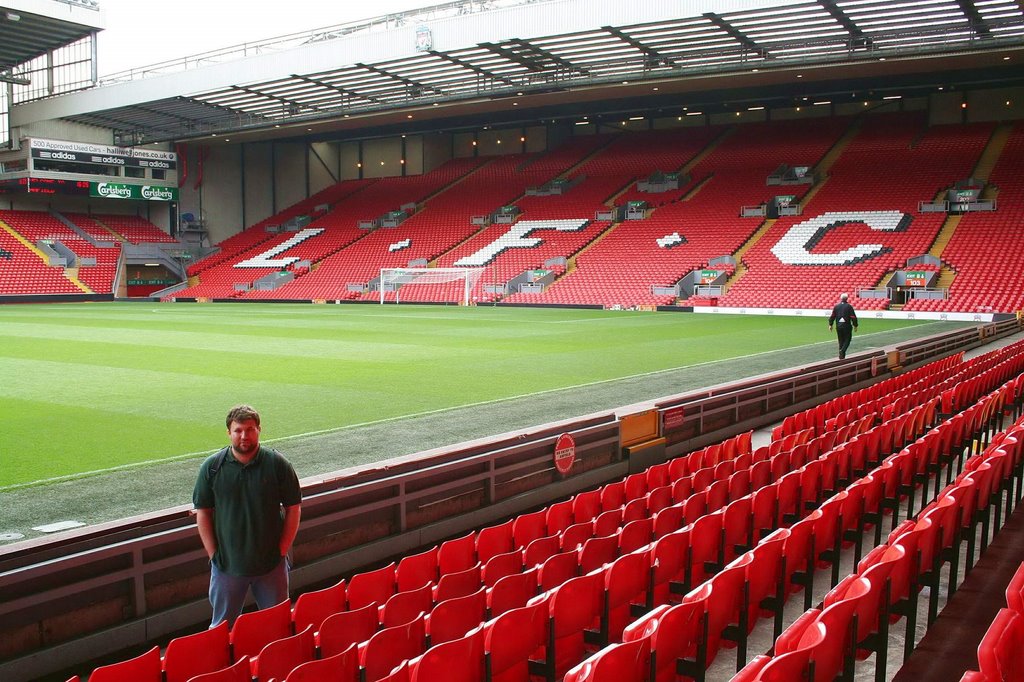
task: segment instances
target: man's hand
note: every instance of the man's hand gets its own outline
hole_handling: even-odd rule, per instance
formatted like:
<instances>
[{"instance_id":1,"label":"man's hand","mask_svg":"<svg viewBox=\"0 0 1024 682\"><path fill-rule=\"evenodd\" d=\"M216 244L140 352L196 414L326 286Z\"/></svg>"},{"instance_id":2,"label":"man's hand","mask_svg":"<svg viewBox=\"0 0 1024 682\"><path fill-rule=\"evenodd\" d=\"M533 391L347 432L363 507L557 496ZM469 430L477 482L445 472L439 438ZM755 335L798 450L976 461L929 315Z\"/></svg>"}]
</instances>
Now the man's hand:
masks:
<instances>
[{"instance_id":1,"label":"man's hand","mask_svg":"<svg viewBox=\"0 0 1024 682\"><path fill-rule=\"evenodd\" d=\"M197 522L197 526L203 546L208 556L211 560L216 552L216 536L214 528L214 509L196 509Z\"/></svg>"}]
</instances>

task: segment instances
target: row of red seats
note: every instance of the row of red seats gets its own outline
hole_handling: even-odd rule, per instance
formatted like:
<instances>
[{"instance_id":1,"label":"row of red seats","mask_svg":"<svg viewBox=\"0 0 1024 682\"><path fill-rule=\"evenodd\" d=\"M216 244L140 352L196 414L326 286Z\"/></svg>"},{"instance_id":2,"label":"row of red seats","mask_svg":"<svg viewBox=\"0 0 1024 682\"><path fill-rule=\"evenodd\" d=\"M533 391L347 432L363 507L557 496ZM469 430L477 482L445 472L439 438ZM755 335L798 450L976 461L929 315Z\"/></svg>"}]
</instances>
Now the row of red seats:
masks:
<instances>
[{"instance_id":1,"label":"row of red seats","mask_svg":"<svg viewBox=\"0 0 1024 682\"><path fill-rule=\"evenodd\" d=\"M673 680L678 672L699 680L717 652L718 644L725 638L739 640L738 663L744 662L743 636L765 606L776 612L776 637L783 648L789 640L778 635L781 618L777 602L813 575L814 562L823 560L833 564L833 594L843 594L855 577L836 583L835 562L841 540L863 537L864 512L869 510L879 539L881 512L887 501L898 500L901 493L912 494L915 482L914 473L929 460L921 453L904 450L887 458L877 470L847 487L800 521L770 535L707 582L687 594L679 605L656 609L625 629L624 643L612 645L566 676L567 682L597 681L644 682L649 679ZM820 677L807 669L806 662L779 655L779 660L757 657L735 679L793 680L798 679L831 680L837 672L822 661ZM988 428L985 419L994 413L991 407L981 406L975 415L966 417L975 428ZM866 613L860 622L864 632L871 632L876 623L888 623L888 610L883 621L874 620ZM966 430L950 443L953 450L963 447L976 433ZM885 549L872 551L860 564L871 564ZM807 616L790 628L803 632L812 616ZM932 435L932 444L937 456L942 438ZM778 668L762 677L756 677L770 663ZM894 603L898 603L902 591L890 591ZM1002 407L998 392L989 404ZM888 642L875 642L876 649L883 652ZM952 421L939 426L952 431ZM947 503L939 502L932 506L942 507ZM972 515L972 527L979 519ZM803 587L809 596L810 585Z\"/></svg>"},{"instance_id":2,"label":"row of red seats","mask_svg":"<svg viewBox=\"0 0 1024 682\"><path fill-rule=\"evenodd\" d=\"M577 519L589 518L591 527L578 535L581 541L578 553L572 551L575 540L567 540L570 551L549 555L540 568L541 572L557 571L557 564L567 564L569 560L562 558L552 562L554 557L568 554L573 557L574 565L578 562L582 566L588 553L601 557L603 551L608 552L610 542L592 542L604 536L596 535L601 517L614 510L619 512L614 520L614 528L624 518L628 504L618 507L614 504L624 502L628 489L634 500L640 499L640 493L648 488L650 483L666 483L672 464L658 465L642 475L635 475L621 482L607 486L600 491L592 491L578 495L573 500L555 505L545 511L519 517L515 520L490 529L485 529L478 534L445 543L437 548L432 560L430 552L403 559L397 567L391 566L354 577L350 582L347 592L348 606L365 607L368 600L370 605L387 604L388 600L405 593L395 591L398 586L403 565L407 567L404 575L419 575L423 580L422 565L428 566L426 575L437 575L441 562L445 563L450 570L447 575L453 576L475 568L480 571L480 558L491 554L483 568L485 572L497 558L502 557L501 561L511 573L502 577L507 579L514 577L515 563L509 568L508 558L502 556L510 553L498 551L507 548L510 541L514 542L518 531L520 542L526 550L543 537L535 537L534 541L527 543L528 538L544 533L550 526L561 530L560 536L569 537L587 522L571 523ZM654 486L643 506L648 514L655 513L652 529L658 525L658 515L672 516L670 509L679 513L698 506L690 501L692 489L701 485L697 480L700 476L693 476L688 490L684 490L683 486L673 485L673 494L688 495L685 500L669 507L664 506L668 500L662 495L662 502L653 502L655 490L664 489L664 485ZM713 463L724 454L737 454L737 460L745 456L750 459L754 453L743 453L738 450L749 443L749 436L741 436L723 447L706 449L697 456L686 457L687 467ZM694 494L703 495L705 504L709 498L717 497L710 488ZM687 565L686 571L692 574L695 568L702 565L702 561L692 560ZM723 461L714 463L715 472L720 475L726 475L721 468ZM718 534L711 532L695 533L695 537L709 538ZM257 647L250 646L236 651L236 655L244 651L253 652ZM476 560L476 564L459 572L453 569L460 568ZM304 601L301 596L293 613L301 612L300 604ZM248 615L253 621L258 620L260 612ZM631 542L640 542L643 537L642 527L640 534ZM431 574L430 568L435 560L439 567ZM787 452L787 467L798 463L790 459ZM400 597L402 601L415 600L415 596ZM709 507L701 504L700 513L704 513ZM625 532L628 522L622 528L622 536L630 535ZM781 509L792 509L787 502ZM781 518L788 512L781 512L776 518ZM560 538L558 548L565 549ZM702 465L697 472L710 468ZM617 539L615 543L618 550L621 539ZM738 494L745 488L741 487L734 491ZM372 612L379 614L379 608L375 607ZM421 569L418 573L414 568L418 564ZM633 505L633 510L638 510L640 505ZM407 578L406 582L411 579L415 584L415 578ZM785 467L778 469L780 475ZM604 505L610 508L602 511ZM434 587L429 591L434 595ZM414 594L412 590L406 590L410 594ZM494 581L497 587L499 579ZM719 503L712 501L712 506Z\"/></svg>"},{"instance_id":3,"label":"row of red seats","mask_svg":"<svg viewBox=\"0 0 1024 682\"><path fill-rule=\"evenodd\" d=\"M735 677L733 681L797 679L832 680L841 672L848 672L858 648L871 648L884 658L884 652L874 640L886 640L889 624L902 616L907 617L906 652L913 648L918 591L930 586L932 603L937 599L939 573L944 562L954 565L962 535L968 538L968 571L973 559L974 528L981 521L983 550L988 538L989 519L994 509L994 527L1002 523L1003 496L1005 492L1007 516L1018 499L1012 492L1016 483L1017 496L1024 462L1024 421L1019 421L994 438L987 449L969 458L954 483L946 487L915 519L906 521L891 533L886 543L876 548L857 564L856 570L826 595L821 608L808 610L777 639L772 656L757 657ZM1021 679L1003 674L984 642L978 653L993 680ZM1005 652L1008 661L1019 661L1019 651ZM955 588L955 568L948 588ZM932 606L928 624L935 618Z\"/></svg>"},{"instance_id":4,"label":"row of red seats","mask_svg":"<svg viewBox=\"0 0 1024 682\"><path fill-rule=\"evenodd\" d=\"M1021 682L1024 678L1024 660L1021 655L1024 645L1024 563L1015 573L1005 590L1006 607L999 610L978 646L979 671L966 671L960 682ZM1015 435L1018 440L1024 438L1024 434L1019 433Z\"/></svg>"}]
</instances>

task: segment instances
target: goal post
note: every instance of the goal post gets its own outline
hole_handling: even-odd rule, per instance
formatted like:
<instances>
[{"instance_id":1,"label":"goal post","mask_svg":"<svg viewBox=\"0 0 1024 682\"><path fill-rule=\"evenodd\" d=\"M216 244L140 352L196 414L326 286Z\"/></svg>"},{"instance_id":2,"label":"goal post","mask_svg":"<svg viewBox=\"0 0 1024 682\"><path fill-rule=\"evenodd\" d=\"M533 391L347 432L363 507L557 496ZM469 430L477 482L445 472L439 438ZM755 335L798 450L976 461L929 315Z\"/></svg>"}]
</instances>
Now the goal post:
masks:
<instances>
[{"instance_id":1,"label":"goal post","mask_svg":"<svg viewBox=\"0 0 1024 682\"><path fill-rule=\"evenodd\" d=\"M381 305L385 302L385 296L388 291L395 291L395 303L400 303L400 289L405 286L423 284L438 284L456 282L462 282L462 305L470 305L471 299L471 292L483 273L483 268L407 268L382 268L380 272L379 288Z\"/></svg>"}]
</instances>

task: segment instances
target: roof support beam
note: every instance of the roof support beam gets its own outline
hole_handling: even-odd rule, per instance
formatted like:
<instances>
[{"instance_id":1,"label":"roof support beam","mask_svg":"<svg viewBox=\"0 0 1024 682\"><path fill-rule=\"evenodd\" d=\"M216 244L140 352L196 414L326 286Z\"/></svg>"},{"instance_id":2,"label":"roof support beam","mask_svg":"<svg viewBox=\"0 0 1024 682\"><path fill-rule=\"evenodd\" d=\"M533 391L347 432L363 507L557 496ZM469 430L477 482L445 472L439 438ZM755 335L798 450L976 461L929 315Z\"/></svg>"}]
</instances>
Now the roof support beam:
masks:
<instances>
[{"instance_id":1,"label":"roof support beam","mask_svg":"<svg viewBox=\"0 0 1024 682\"><path fill-rule=\"evenodd\" d=\"M344 97L357 98L369 101L381 105L382 101L370 95L362 94L338 86L313 77L293 74L293 78L331 90L336 92Z\"/></svg>"},{"instance_id":2,"label":"roof support beam","mask_svg":"<svg viewBox=\"0 0 1024 682\"><path fill-rule=\"evenodd\" d=\"M708 12L701 15L739 43L743 47L748 50L755 53L764 58L770 57L766 49L761 47L747 35L728 22L722 17L715 13Z\"/></svg>"},{"instance_id":3,"label":"roof support beam","mask_svg":"<svg viewBox=\"0 0 1024 682\"><path fill-rule=\"evenodd\" d=\"M240 86L232 86L230 90L242 92L262 98L280 102L286 105L289 109L294 108L307 108L317 112L324 112L322 108L309 104L303 104L287 98L281 97L257 90Z\"/></svg>"},{"instance_id":4,"label":"roof support beam","mask_svg":"<svg viewBox=\"0 0 1024 682\"><path fill-rule=\"evenodd\" d=\"M637 50L650 60L659 60L667 66L674 66L674 61L669 57L664 56L657 51L629 36L619 29L608 25L600 27L606 32Z\"/></svg>"},{"instance_id":5,"label":"roof support beam","mask_svg":"<svg viewBox=\"0 0 1024 682\"><path fill-rule=\"evenodd\" d=\"M981 37L990 37L991 31L987 23L978 10L973 0L955 0L968 19L973 30Z\"/></svg>"},{"instance_id":6,"label":"roof support beam","mask_svg":"<svg viewBox=\"0 0 1024 682\"><path fill-rule=\"evenodd\" d=\"M836 4L835 0L818 0L821 5L837 23L838 23L850 34L851 40L851 44L855 47L870 47L872 43L871 37L865 35L861 28L854 23L846 13Z\"/></svg>"},{"instance_id":7,"label":"roof support beam","mask_svg":"<svg viewBox=\"0 0 1024 682\"><path fill-rule=\"evenodd\" d=\"M444 53L433 51L427 52L432 56L474 72L486 78L501 82L511 86L516 86L517 84L510 80L457 58Z\"/></svg>"},{"instance_id":8,"label":"roof support beam","mask_svg":"<svg viewBox=\"0 0 1024 682\"><path fill-rule=\"evenodd\" d=\"M0 82L26 86L31 84L31 80L26 77L14 75L13 72L9 70L0 71Z\"/></svg>"},{"instance_id":9,"label":"roof support beam","mask_svg":"<svg viewBox=\"0 0 1024 682\"><path fill-rule=\"evenodd\" d=\"M512 39L501 45L488 42L479 44L479 46L520 65L532 72L540 72L547 71L551 66L582 72L581 68L566 61L521 39Z\"/></svg>"},{"instance_id":10,"label":"roof support beam","mask_svg":"<svg viewBox=\"0 0 1024 682\"><path fill-rule=\"evenodd\" d=\"M358 63L354 66L360 67L374 73L390 78L403 84L411 88L415 88L421 91L429 90L439 95L444 95L443 91L435 87L396 75L378 67L373 66L362 63Z\"/></svg>"}]
</instances>

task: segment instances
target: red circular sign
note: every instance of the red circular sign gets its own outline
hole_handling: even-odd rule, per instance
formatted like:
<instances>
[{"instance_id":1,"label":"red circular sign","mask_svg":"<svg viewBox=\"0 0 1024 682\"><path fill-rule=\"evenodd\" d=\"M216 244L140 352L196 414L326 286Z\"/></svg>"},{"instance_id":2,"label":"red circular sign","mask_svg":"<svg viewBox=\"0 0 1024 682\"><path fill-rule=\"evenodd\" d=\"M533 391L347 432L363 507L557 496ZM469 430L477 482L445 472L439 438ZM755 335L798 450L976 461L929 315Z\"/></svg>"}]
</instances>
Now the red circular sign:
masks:
<instances>
[{"instance_id":1,"label":"red circular sign","mask_svg":"<svg viewBox=\"0 0 1024 682\"><path fill-rule=\"evenodd\" d=\"M554 463L556 468L560 473L565 474L569 473L575 461L575 442L572 436L567 433L562 433L555 442L554 455Z\"/></svg>"}]
</instances>

